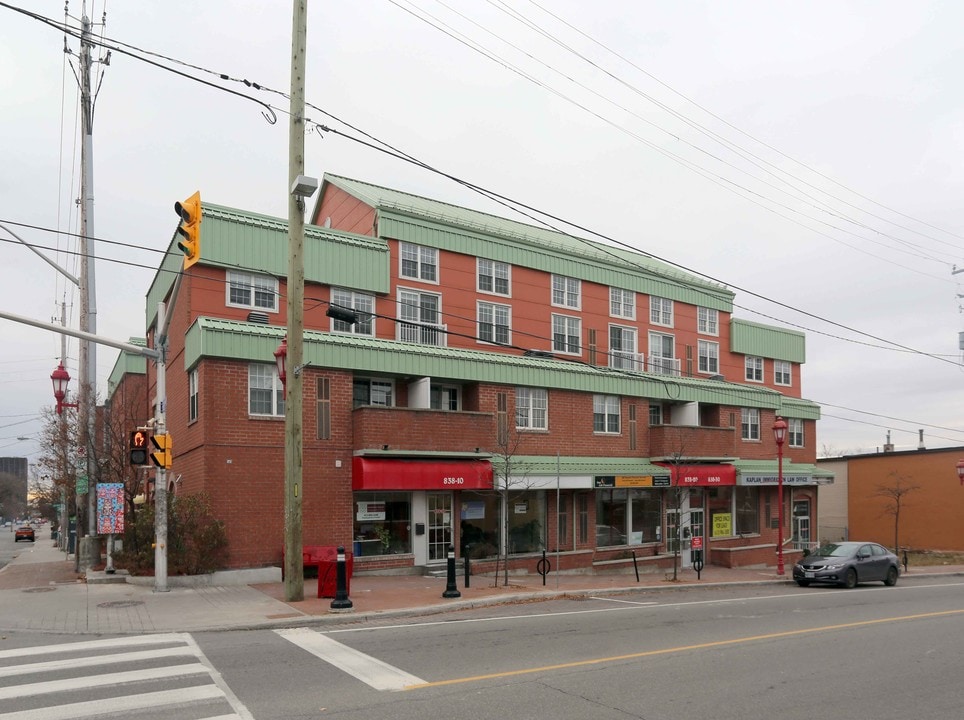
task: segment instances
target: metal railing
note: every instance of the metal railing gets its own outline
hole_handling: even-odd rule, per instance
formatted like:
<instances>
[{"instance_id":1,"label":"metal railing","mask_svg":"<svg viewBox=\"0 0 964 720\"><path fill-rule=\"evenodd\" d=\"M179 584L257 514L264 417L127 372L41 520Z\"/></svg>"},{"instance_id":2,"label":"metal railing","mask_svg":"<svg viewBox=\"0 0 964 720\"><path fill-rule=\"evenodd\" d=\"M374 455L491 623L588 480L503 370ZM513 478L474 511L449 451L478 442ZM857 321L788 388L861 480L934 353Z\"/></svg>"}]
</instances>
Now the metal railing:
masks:
<instances>
[{"instance_id":1,"label":"metal railing","mask_svg":"<svg viewBox=\"0 0 964 720\"><path fill-rule=\"evenodd\" d=\"M645 370L645 366L644 355L641 353L637 353L617 351L610 351L610 361L609 366L614 369L618 369L641 372Z\"/></svg>"},{"instance_id":2,"label":"metal railing","mask_svg":"<svg viewBox=\"0 0 964 720\"><path fill-rule=\"evenodd\" d=\"M397 340L424 345L439 346L446 346L446 335L447 325L442 325L419 323L411 323L399 321L397 324Z\"/></svg>"},{"instance_id":3,"label":"metal railing","mask_svg":"<svg viewBox=\"0 0 964 720\"><path fill-rule=\"evenodd\" d=\"M655 357L651 355L647 363L647 370L652 373L666 375L680 376L680 360L677 358Z\"/></svg>"}]
</instances>

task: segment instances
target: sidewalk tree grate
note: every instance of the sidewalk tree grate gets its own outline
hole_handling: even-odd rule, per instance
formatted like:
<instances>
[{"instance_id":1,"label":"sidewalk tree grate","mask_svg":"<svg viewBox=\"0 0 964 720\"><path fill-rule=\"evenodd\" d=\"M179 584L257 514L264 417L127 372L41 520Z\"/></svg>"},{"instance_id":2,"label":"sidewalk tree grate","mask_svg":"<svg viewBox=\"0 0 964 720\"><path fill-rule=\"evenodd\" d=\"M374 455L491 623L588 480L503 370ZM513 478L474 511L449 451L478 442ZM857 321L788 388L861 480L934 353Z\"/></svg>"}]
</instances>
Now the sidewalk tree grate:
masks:
<instances>
[{"instance_id":1,"label":"sidewalk tree grate","mask_svg":"<svg viewBox=\"0 0 964 720\"><path fill-rule=\"evenodd\" d=\"M126 600L121 601L111 601L97 604L97 607L105 609L118 608L123 608L139 606L144 604L144 601Z\"/></svg>"}]
</instances>

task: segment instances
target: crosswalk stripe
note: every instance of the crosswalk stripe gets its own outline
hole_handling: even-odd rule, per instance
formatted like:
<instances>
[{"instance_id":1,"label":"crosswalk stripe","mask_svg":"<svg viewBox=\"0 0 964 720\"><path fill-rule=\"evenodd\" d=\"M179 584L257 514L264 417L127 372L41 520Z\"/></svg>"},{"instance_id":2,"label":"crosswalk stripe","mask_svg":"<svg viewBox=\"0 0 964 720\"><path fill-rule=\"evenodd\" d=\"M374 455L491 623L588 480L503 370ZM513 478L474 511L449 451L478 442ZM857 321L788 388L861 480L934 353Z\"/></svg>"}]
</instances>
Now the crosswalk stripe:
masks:
<instances>
[{"instance_id":1,"label":"crosswalk stripe","mask_svg":"<svg viewBox=\"0 0 964 720\"><path fill-rule=\"evenodd\" d=\"M37 673L124 663L146 660L186 656L192 657L196 654L186 645L184 646L98 656L82 657L34 663L5 667L0 667L0 678Z\"/></svg>"},{"instance_id":2,"label":"crosswalk stripe","mask_svg":"<svg viewBox=\"0 0 964 720\"><path fill-rule=\"evenodd\" d=\"M207 673L208 669L200 663L187 664L113 673L33 683L5 688L0 688L0 700L40 695L49 693L108 686L112 687L127 683L141 682Z\"/></svg>"},{"instance_id":3,"label":"crosswalk stripe","mask_svg":"<svg viewBox=\"0 0 964 720\"><path fill-rule=\"evenodd\" d=\"M342 644L327 636L307 628L275 629L277 634L319 658L327 662L378 690L401 690L408 686L422 684L423 680L369 655L360 652Z\"/></svg>"},{"instance_id":4,"label":"crosswalk stripe","mask_svg":"<svg viewBox=\"0 0 964 720\"><path fill-rule=\"evenodd\" d=\"M2 716L4 720L49 720L53 718L73 720L117 713L128 713L133 711L151 708L155 709L163 705L186 705L194 702L214 700L226 700L220 689L212 685L167 690L115 698L110 698L13 712Z\"/></svg>"},{"instance_id":5,"label":"crosswalk stripe","mask_svg":"<svg viewBox=\"0 0 964 720\"><path fill-rule=\"evenodd\" d=\"M155 635L146 635L125 637L51 645L0 650L0 660L66 652L90 651L111 648L146 646L186 642L189 635L182 633L166 633Z\"/></svg>"}]
</instances>

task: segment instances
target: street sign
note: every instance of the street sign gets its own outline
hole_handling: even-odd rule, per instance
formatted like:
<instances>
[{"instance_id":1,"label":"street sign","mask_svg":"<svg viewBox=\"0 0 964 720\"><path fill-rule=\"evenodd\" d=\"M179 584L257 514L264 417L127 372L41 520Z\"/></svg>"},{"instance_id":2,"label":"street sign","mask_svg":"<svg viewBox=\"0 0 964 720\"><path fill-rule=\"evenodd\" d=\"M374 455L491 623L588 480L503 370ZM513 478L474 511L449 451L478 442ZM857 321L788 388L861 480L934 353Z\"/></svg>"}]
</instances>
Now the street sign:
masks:
<instances>
[{"instance_id":1,"label":"street sign","mask_svg":"<svg viewBox=\"0 0 964 720\"><path fill-rule=\"evenodd\" d=\"M695 550L702 549L703 545L703 538L699 536L694 536L691 541L691 547Z\"/></svg>"},{"instance_id":2,"label":"street sign","mask_svg":"<svg viewBox=\"0 0 964 720\"><path fill-rule=\"evenodd\" d=\"M85 476L78 476L76 480L76 493L79 495L84 495L88 493L88 478Z\"/></svg>"}]
</instances>

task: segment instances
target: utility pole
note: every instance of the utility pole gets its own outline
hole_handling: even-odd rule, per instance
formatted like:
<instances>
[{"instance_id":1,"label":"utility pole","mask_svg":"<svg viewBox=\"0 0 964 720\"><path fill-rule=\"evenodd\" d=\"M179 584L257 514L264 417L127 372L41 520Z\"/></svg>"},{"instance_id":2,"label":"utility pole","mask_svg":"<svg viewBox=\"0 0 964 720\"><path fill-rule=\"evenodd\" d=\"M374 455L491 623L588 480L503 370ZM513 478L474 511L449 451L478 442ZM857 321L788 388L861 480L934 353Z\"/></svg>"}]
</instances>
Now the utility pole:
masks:
<instances>
[{"instance_id":1,"label":"utility pole","mask_svg":"<svg viewBox=\"0 0 964 720\"><path fill-rule=\"evenodd\" d=\"M303 178L304 160L306 42L307 38L307 0L293 0L289 143L289 212L287 294L287 366L293 370L286 373L285 398L284 561L284 586L286 602L304 600L304 574L302 560L302 547L303 405L303 385L301 373L303 369L304 229L305 192L299 180Z\"/></svg>"},{"instance_id":2,"label":"utility pole","mask_svg":"<svg viewBox=\"0 0 964 720\"><path fill-rule=\"evenodd\" d=\"M82 127L81 176L81 193L80 330L91 335L96 335L96 314L94 226L93 155L92 131L93 117L92 67L91 54L91 22L85 13L82 22L79 77ZM96 474L94 446L95 430L94 426L96 395L96 344L83 339L80 344L79 367L80 372L78 398L79 444L85 449L87 490L87 534L82 544L78 541L76 560L78 569L86 570L100 562L99 546L95 538L96 528ZM78 537L81 529L78 522Z\"/></svg>"}]
</instances>

